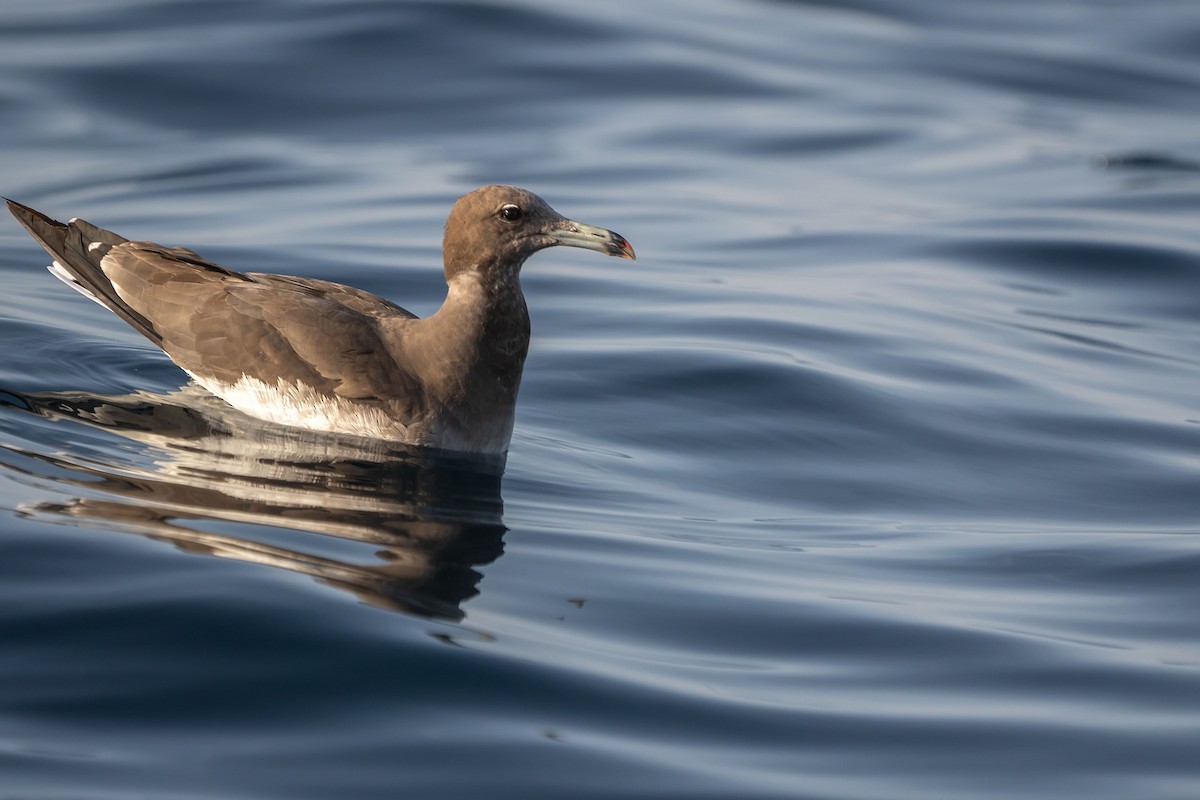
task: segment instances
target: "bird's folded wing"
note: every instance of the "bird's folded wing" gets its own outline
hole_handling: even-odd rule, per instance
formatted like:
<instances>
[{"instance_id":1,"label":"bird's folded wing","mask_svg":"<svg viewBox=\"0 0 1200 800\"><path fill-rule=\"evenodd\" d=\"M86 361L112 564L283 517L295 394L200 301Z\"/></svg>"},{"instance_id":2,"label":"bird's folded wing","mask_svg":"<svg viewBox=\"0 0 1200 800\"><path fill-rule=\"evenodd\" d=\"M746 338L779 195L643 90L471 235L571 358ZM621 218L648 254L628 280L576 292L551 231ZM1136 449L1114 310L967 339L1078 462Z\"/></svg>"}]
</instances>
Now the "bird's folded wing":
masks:
<instances>
[{"instance_id":1,"label":"bird's folded wing","mask_svg":"<svg viewBox=\"0 0 1200 800\"><path fill-rule=\"evenodd\" d=\"M358 402L387 403L400 416L417 413L420 409L403 407L421 402L418 379L398 364L384 339L375 312L391 304L378 299L372 307L369 294L321 281L269 280L241 274L204 260L187 251L132 244L113 248L102 265L125 303L152 322L165 350L177 364L204 381L232 385L247 376L270 386L285 384L300 385Z\"/></svg>"}]
</instances>

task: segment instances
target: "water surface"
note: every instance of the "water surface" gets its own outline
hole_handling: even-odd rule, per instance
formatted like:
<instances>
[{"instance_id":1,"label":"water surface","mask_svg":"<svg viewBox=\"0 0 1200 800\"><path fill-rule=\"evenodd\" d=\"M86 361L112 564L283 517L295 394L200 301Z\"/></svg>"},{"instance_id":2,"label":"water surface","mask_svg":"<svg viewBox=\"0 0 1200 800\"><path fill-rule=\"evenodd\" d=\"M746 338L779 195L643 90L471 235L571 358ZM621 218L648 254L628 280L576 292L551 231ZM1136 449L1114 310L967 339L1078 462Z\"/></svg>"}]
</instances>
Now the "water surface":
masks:
<instances>
[{"instance_id":1,"label":"water surface","mask_svg":"<svg viewBox=\"0 0 1200 800\"><path fill-rule=\"evenodd\" d=\"M811 798L1194 798L1200 790L1200 500L1200 148L1200 9L1190 2L768 2L566 3L200 2L5 4L0 31L0 190L59 218L83 217L130 237L189 246L235 268L316 276L369 288L425 316L441 303L440 230L454 198L485 182L534 189L567 216L621 231L639 251L637 265L559 248L534 256L523 274L535 332L506 468L246 424L181 389L186 377L136 334L44 273L45 258L14 222L0 229L0 642L0 797L7 798Z\"/></svg>"}]
</instances>

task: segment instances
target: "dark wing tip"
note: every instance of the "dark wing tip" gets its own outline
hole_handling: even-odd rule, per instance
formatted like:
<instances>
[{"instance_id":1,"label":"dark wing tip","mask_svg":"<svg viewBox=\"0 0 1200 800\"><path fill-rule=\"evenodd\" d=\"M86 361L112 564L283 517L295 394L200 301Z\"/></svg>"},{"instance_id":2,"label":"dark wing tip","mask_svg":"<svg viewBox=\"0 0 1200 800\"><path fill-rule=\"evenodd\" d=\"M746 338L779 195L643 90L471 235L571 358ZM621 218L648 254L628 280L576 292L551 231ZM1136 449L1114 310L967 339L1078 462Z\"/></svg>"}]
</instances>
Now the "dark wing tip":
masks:
<instances>
[{"instance_id":1,"label":"dark wing tip","mask_svg":"<svg viewBox=\"0 0 1200 800\"><path fill-rule=\"evenodd\" d=\"M32 208L9 198L5 197L4 201L10 212L20 219L28 217L40 218L51 222L55 221Z\"/></svg>"},{"instance_id":2,"label":"dark wing tip","mask_svg":"<svg viewBox=\"0 0 1200 800\"><path fill-rule=\"evenodd\" d=\"M53 252L61 250L65 237L67 226L31 208L13 200L5 198L5 203L8 209L26 230L44 247Z\"/></svg>"}]
</instances>

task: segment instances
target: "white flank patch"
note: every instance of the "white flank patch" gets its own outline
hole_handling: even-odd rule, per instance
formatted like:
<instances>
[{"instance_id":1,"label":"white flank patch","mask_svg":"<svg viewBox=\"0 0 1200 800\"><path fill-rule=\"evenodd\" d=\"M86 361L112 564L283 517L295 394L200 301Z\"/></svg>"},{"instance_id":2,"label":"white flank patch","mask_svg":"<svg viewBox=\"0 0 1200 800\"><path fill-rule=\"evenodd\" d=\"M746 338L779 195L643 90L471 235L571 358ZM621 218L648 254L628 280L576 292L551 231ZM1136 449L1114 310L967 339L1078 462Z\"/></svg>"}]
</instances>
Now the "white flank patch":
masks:
<instances>
[{"instance_id":1,"label":"white flank patch","mask_svg":"<svg viewBox=\"0 0 1200 800\"><path fill-rule=\"evenodd\" d=\"M104 245L102 242L97 241L89 244L87 248L89 252L92 252Z\"/></svg>"},{"instance_id":2,"label":"white flank patch","mask_svg":"<svg viewBox=\"0 0 1200 800\"><path fill-rule=\"evenodd\" d=\"M377 409L321 393L306 385L288 383L281 379L273 386L244 374L234 385L203 379L189 371L189 375L199 384L243 413L275 423L312 430L341 433L373 438L412 443L412 437L405 426Z\"/></svg>"},{"instance_id":3,"label":"white flank patch","mask_svg":"<svg viewBox=\"0 0 1200 800\"><path fill-rule=\"evenodd\" d=\"M103 307L107 308L106 304L76 280L56 259L51 265L47 267L48 271L58 279L89 299Z\"/></svg>"}]
</instances>

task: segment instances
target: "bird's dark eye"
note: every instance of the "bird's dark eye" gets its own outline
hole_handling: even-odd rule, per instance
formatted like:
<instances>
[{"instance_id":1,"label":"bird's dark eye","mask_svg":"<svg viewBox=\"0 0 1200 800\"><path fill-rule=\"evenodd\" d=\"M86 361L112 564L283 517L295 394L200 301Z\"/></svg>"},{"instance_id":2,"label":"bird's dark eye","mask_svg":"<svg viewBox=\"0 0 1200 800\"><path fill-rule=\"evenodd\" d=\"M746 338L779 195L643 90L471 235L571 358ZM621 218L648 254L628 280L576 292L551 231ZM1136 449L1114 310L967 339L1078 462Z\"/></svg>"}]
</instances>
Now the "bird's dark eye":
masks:
<instances>
[{"instance_id":1,"label":"bird's dark eye","mask_svg":"<svg viewBox=\"0 0 1200 800\"><path fill-rule=\"evenodd\" d=\"M521 219L523 215L523 211L519 206L512 204L506 204L501 207L498 213L500 218L507 222L515 222Z\"/></svg>"}]
</instances>

